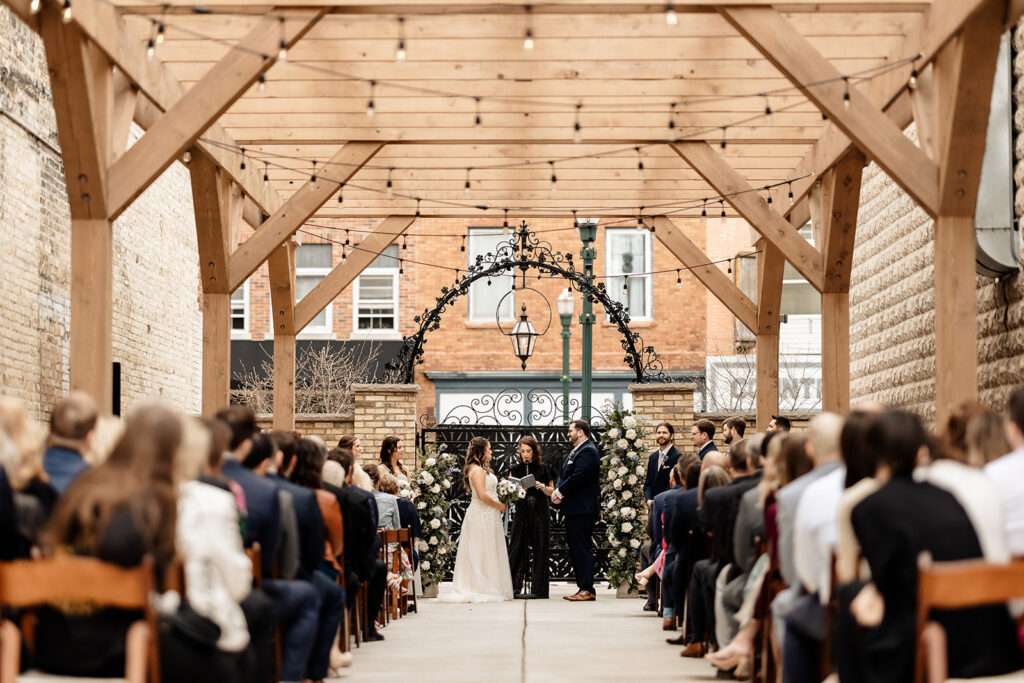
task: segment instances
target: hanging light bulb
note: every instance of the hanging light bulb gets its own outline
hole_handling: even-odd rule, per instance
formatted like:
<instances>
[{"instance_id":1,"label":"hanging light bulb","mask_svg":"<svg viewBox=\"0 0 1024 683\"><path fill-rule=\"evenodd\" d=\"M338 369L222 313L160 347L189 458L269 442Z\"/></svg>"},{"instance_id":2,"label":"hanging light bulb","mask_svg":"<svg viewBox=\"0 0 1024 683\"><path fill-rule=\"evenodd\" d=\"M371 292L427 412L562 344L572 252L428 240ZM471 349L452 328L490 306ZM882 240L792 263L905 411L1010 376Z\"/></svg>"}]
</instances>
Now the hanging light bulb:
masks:
<instances>
[{"instance_id":1,"label":"hanging light bulb","mask_svg":"<svg viewBox=\"0 0 1024 683\"><path fill-rule=\"evenodd\" d=\"M311 175L310 182L315 184L318 180L317 173L317 161L313 159L312 164L312 171Z\"/></svg>"},{"instance_id":2,"label":"hanging light bulb","mask_svg":"<svg viewBox=\"0 0 1024 683\"><path fill-rule=\"evenodd\" d=\"M555 161L549 161L551 169L550 184L550 190L553 192L557 190L557 176L555 170Z\"/></svg>"},{"instance_id":3,"label":"hanging light bulb","mask_svg":"<svg viewBox=\"0 0 1024 683\"><path fill-rule=\"evenodd\" d=\"M913 91L917 89L918 83L918 78L919 74L915 64L912 68L908 82L908 90Z\"/></svg>"},{"instance_id":4,"label":"hanging light bulb","mask_svg":"<svg viewBox=\"0 0 1024 683\"><path fill-rule=\"evenodd\" d=\"M30 0L30 13L34 15L40 11L41 7L41 0Z\"/></svg>"},{"instance_id":5,"label":"hanging light bulb","mask_svg":"<svg viewBox=\"0 0 1024 683\"><path fill-rule=\"evenodd\" d=\"M393 169L389 168L388 171L388 175L386 183L386 195L388 199L393 199L393 188L392 173Z\"/></svg>"},{"instance_id":6,"label":"hanging light bulb","mask_svg":"<svg viewBox=\"0 0 1024 683\"><path fill-rule=\"evenodd\" d=\"M192 159L192 155L190 151L186 150L183 154L182 158L182 162L186 164L190 163Z\"/></svg>"},{"instance_id":7,"label":"hanging light bulb","mask_svg":"<svg viewBox=\"0 0 1024 683\"><path fill-rule=\"evenodd\" d=\"M665 17L667 25L672 26L678 25L678 16L671 1L666 6Z\"/></svg>"},{"instance_id":8,"label":"hanging light bulb","mask_svg":"<svg viewBox=\"0 0 1024 683\"><path fill-rule=\"evenodd\" d=\"M763 189L765 189L767 196L767 203L770 207L773 203L773 197L771 193L771 189L767 186Z\"/></svg>"},{"instance_id":9,"label":"hanging light bulb","mask_svg":"<svg viewBox=\"0 0 1024 683\"><path fill-rule=\"evenodd\" d=\"M472 169L467 167L464 185L464 196L469 197L471 190L471 181L470 176Z\"/></svg>"},{"instance_id":10,"label":"hanging light bulb","mask_svg":"<svg viewBox=\"0 0 1024 683\"><path fill-rule=\"evenodd\" d=\"M346 236L343 246L348 246L351 244L350 235L350 230L346 228L345 232L345 236Z\"/></svg>"},{"instance_id":11,"label":"hanging light bulb","mask_svg":"<svg viewBox=\"0 0 1024 683\"><path fill-rule=\"evenodd\" d=\"M532 8L529 4L524 7L526 14L526 26L524 34L523 49L531 52L534 48L534 41L532 25Z\"/></svg>"},{"instance_id":12,"label":"hanging light bulb","mask_svg":"<svg viewBox=\"0 0 1024 683\"><path fill-rule=\"evenodd\" d=\"M466 235L463 235L461 239L460 250L460 252L465 252L466 250Z\"/></svg>"},{"instance_id":13,"label":"hanging light bulb","mask_svg":"<svg viewBox=\"0 0 1024 683\"><path fill-rule=\"evenodd\" d=\"M677 276L676 285L677 289L681 289L682 287L681 272L678 268L677 271Z\"/></svg>"},{"instance_id":14,"label":"hanging light bulb","mask_svg":"<svg viewBox=\"0 0 1024 683\"><path fill-rule=\"evenodd\" d=\"M263 182L265 188L269 185L269 166L267 162L265 162L265 165L263 177Z\"/></svg>"},{"instance_id":15,"label":"hanging light bulb","mask_svg":"<svg viewBox=\"0 0 1024 683\"><path fill-rule=\"evenodd\" d=\"M244 147L240 148L241 155L240 170L245 171L247 166L246 163L246 151Z\"/></svg>"},{"instance_id":16,"label":"hanging light bulb","mask_svg":"<svg viewBox=\"0 0 1024 683\"><path fill-rule=\"evenodd\" d=\"M63 0L62 7L62 22L66 24L72 20L71 0Z\"/></svg>"},{"instance_id":17,"label":"hanging light bulb","mask_svg":"<svg viewBox=\"0 0 1024 683\"><path fill-rule=\"evenodd\" d=\"M583 106L581 102L578 102L575 106L575 116L573 136L573 141L578 144L583 141L582 127L580 119L580 112Z\"/></svg>"},{"instance_id":18,"label":"hanging light bulb","mask_svg":"<svg viewBox=\"0 0 1024 683\"><path fill-rule=\"evenodd\" d=\"M344 199L343 194L344 184L339 185L339 191L337 201L340 206L344 203Z\"/></svg>"},{"instance_id":19,"label":"hanging light bulb","mask_svg":"<svg viewBox=\"0 0 1024 683\"><path fill-rule=\"evenodd\" d=\"M788 182L788 199L789 199L791 203L794 199L794 195L792 187L792 182Z\"/></svg>"},{"instance_id":20,"label":"hanging light bulb","mask_svg":"<svg viewBox=\"0 0 1024 683\"><path fill-rule=\"evenodd\" d=\"M701 214L702 219L707 217L707 199L703 199Z\"/></svg>"},{"instance_id":21,"label":"hanging light bulb","mask_svg":"<svg viewBox=\"0 0 1024 683\"><path fill-rule=\"evenodd\" d=\"M764 97L765 101L765 105L764 112L766 117L771 117L773 113L767 93Z\"/></svg>"},{"instance_id":22,"label":"hanging light bulb","mask_svg":"<svg viewBox=\"0 0 1024 683\"><path fill-rule=\"evenodd\" d=\"M645 169L643 161L641 155L641 150L638 145L635 149L638 156L637 168L640 177L641 183L646 183L645 173Z\"/></svg>"},{"instance_id":23,"label":"hanging light bulb","mask_svg":"<svg viewBox=\"0 0 1024 683\"><path fill-rule=\"evenodd\" d=\"M846 76L843 77L844 87L843 102L844 108L849 109L851 102L851 96L849 84L849 78Z\"/></svg>"},{"instance_id":24,"label":"hanging light bulb","mask_svg":"<svg viewBox=\"0 0 1024 683\"><path fill-rule=\"evenodd\" d=\"M344 245L343 247L342 254L342 262L346 262L347 260L347 249Z\"/></svg>"},{"instance_id":25,"label":"hanging light bulb","mask_svg":"<svg viewBox=\"0 0 1024 683\"><path fill-rule=\"evenodd\" d=\"M421 217L421 213L420 209L421 199L416 197L416 205L415 218L418 219ZM405 248L404 237L403 238L403 249Z\"/></svg>"},{"instance_id":26,"label":"hanging light bulb","mask_svg":"<svg viewBox=\"0 0 1024 683\"><path fill-rule=\"evenodd\" d=\"M166 27L163 21L157 23L156 43L158 45L164 44L165 37Z\"/></svg>"},{"instance_id":27,"label":"hanging light bulb","mask_svg":"<svg viewBox=\"0 0 1024 683\"><path fill-rule=\"evenodd\" d=\"M403 250L407 250L407 238L404 234L403 237L401 248Z\"/></svg>"},{"instance_id":28,"label":"hanging light bulb","mask_svg":"<svg viewBox=\"0 0 1024 683\"><path fill-rule=\"evenodd\" d=\"M404 275L404 261L401 259L399 259L399 275Z\"/></svg>"},{"instance_id":29,"label":"hanging light bulb","mask_svg":"<svg viewBox=\"0 0 1024 683\"><path fill-rule=\"evenodd\" d=\"M477 127L481 126L482 122L481 109L481 99L478 95L474 97L475 109L475 114L474 125Z\"/></svg>"},{"instance_id":30,"label":"hanging light bulb","mask_svg":"<svg viewBox=\"0 0 1024 683\"><path fill-rule=\"evenodd\" d=\"M286 62L288 58L287 42L285 32L285 21L284 17L280 17L279 20L280 31L278 61L282 62Z\"/></svg>"},{"instance_id":31,"label":"hanging light bulb","mask_svg":"<svg viewBox=\"0 0 1024 683\"><path fill-rule=\"evenodd\" d=\"M720 146L722 150L726 150L727 146L727 127L722 127L722 138L720 142Z\"/></svg>"},{"instance_id":32,"label":"hanging light bulb","mask_svg":"<svg viewBox=\"0 0 1024 683\"><path fill-rule=\"evenodd\" d=\"M676 124L675 119L677 102L671 102L670 105L669 119L667 124L670 131L676 129Z\"/></svg>"},{"instance_id":33,"label":"hanging light bulb","mask_svg":"<svg viewBox=\"0 0 1024 683\"><path fill-rule=\"evenodd\" d=\"M376 82L375 80L369 80L369 96L366 109L366 116L371 119L374 117L376 110L375 111L374 97Z\"/></svg>"},{"instance_id":34,"label":"hanging light bulb","mask_svg":"<svg viewBox=\"0 0 1024 683\"><path fill-rule=\"evenodd\" d=\"M404 27L405 17L398 17L398 41L395 56L395 60L399 62L404 62L406 59L406 46L404 34Z\"/></svg>"},{"instance_id":35,"label":"hanging light bulb","mask_svg":"<svg viewBox=\"0 0 1024 683\"><path fill-rule=\"evenodd\" d=\"M720 220L723 225L727 222L727 218L725 206L724 202L723 200L720 216Z\"/></svg>"},{"instance_id":36,"label":"hanging light bulb","mask_svg":"<svg viewBox=\"0 0 1024 683\"><path fill-rule=\"evenodd\" d=\"M150 37L147 41L147 47L146 52L147 60L151 62L154 58L156 53L156 44L154 38Z\"/></svg>"},{"instance_id":37,"label":"hanging light bulb","mask_svg":"<svg viewBox=\"0 0 1024 683\"><path fill-rule=\"evenodd\" d=\"M265 93L267 80L265 74L261 73L258 77L258 90L261 94Z\"/></svg>"}]
</instances>

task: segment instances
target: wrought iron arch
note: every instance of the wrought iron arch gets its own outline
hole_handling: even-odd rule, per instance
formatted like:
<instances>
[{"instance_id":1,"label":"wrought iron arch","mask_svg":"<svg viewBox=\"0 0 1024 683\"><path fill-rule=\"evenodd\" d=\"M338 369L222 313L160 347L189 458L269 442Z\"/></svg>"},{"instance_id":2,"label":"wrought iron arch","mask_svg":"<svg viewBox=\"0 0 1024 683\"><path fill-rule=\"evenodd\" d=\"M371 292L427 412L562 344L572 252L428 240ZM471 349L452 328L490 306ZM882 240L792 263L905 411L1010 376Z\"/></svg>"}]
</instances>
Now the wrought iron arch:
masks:
<instances>
[{"instance_id":1,"label":"wrought iron arch","mask_svg":"<svg viewBox=\"0 0 1024 683\"><path fill-rule=\"evenodd\" d=\"M548 275L560 277L568 281L570 287L602 306L620 333L625 363L634 372L637 383L646 383L671 380L665 373L662 362L652 346L644 345L641 335L629 328L630 316L624 306L610 297L603 282L593 283L584 272L576 270L572 255L554 250L549 243L539 240L524 220L519 229L493 252L478 256L475 263L463 274L458 275L453 286L443 286L434 307L413 318L419 325L417 332L404 338L400 351L388 364L387 369L391 378L403 383L413 383L415 367L423 362L424 347L429 332L439 329L444 311L469 292L470 286L477 281L502 275L519 268L524 284L529 270L537 271L539 276Z\"/></svg>"}]
</instances>

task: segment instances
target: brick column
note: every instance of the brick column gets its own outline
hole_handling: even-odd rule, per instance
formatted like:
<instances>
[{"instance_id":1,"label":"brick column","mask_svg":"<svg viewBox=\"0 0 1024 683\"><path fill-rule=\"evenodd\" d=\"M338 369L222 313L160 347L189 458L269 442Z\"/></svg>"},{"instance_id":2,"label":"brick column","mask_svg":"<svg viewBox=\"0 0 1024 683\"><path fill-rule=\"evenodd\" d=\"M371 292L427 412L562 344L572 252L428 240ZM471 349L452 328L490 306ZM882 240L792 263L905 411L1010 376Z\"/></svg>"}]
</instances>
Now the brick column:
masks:
<instances>
[{"instance_id":1,"label":"brick column","mask_svg":"<svg viewBox=\"0 0 1024 683\"><path fill-rule=\"evenodd\" d=\"M695 452L689 434L690 428L695 420L693 395L697 385L690 383L652 383L650 384L630 384L629 390L633 398L633 411L642 422L647 436L644 443L645 451L649 453L655 448L653 432L657 424L664 421L672 424L675 429L675 446L682 453Z\"/></svg>"},{"instance_id":2,"label":"brick column","mask_svg":"<svg viewBox=\"0 0 1024 683\"><path fill-rule=\"evenodd\" d=\"M353 434L361 440L365 460L375 461L382 441L386 436L393 435L402 438L404 455L402 462L410 471L416 467L416 411L417 397L420 387L414 384L354 384L352 388L354 399L354 413Z\"/></svg>"}]
</instances>

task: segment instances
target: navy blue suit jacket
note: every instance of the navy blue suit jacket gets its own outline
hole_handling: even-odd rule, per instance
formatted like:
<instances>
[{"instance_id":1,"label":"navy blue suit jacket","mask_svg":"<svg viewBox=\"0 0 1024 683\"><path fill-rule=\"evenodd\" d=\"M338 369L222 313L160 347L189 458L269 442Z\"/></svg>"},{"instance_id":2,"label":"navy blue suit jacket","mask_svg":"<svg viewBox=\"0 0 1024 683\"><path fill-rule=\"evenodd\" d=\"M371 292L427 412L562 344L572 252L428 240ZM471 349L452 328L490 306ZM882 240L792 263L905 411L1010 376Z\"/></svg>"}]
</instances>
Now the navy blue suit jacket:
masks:
<instances>
[{"instance_id":1,"label":"navy blue suit jacket","mask_svg":"<svg viewBox=\"0 0 1024 683\"><path fill-rule=\"evenodd\" d=\"M599 510L600 489L599 485L600 463L600 455L596 445L588 439L563 464L561 474L556 486L564 499L559 506L564 515L597 515Z\"/></svg>"},{"instance_id":2,"label":"navy blue suit jacket","mask_svg":"<svg viewBox=\"0 0 1024 683\"><path fill-rule=\"evenodd\" d=\"M245 494L247 511L244 540L246 547L256 542L260 543L263 574L268 577L272 576L281 531L280 526L280 508L277 488L273 482L248 470L239 461L226 457L223 463L223 475L241 486Z\"/></svg>"},{"instance_id":3,"label":"navy blue suit jacket","mask_svg":"<svg viewBox=\"0 0 1024 683\"><path fill-rule=\"evenodd\" d=\"M266 477L273 483L291 494L299 529L300 569L297 578L308 579L320 564L324 554L325 532L322 515L313 490L296 484L276 474Z\"/></svg>"},{"instance_id":4,"label":"navy blue suit jacket","mask_svg":"<svg viewBox=\"0 0 1024 683\"><path fill-rule=\"evenodd\" d=\"M659 451L655 451L649 455L644 490L645 499L652 502L658 494L668 491L670 482L670 471L676 464L680 456L678 451L673 445L667 453L664 467L658 469Z\"/></svg>"},{"instance_id":5,"label":"navy blue suit jacket","mask_svg":"<svg viewBox=\"0 0 1024 683\"><path fill-rule=\"evenodd\" d=\"M673 517L675 513L675 502L686 490L678 487L660 493L655 497L652 512L653 518L652 531L652 560L660 554L663 539L669 543ZM674 554L674 550L670 545L669 550L669 559Z\"/></svg>"}]
</instances>

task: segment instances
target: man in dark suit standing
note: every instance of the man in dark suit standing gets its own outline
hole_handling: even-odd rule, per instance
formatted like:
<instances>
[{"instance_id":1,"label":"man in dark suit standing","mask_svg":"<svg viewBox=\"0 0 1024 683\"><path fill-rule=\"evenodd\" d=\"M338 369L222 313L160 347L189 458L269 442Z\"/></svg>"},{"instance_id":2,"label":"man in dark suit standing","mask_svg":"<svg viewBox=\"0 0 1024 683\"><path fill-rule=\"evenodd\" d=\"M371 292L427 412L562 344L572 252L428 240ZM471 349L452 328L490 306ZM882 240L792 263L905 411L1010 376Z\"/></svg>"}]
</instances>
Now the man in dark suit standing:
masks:
<instances>
[{"instance_id":1,"label":"man in dark suit standing","mask_svg":"<svg viewBox=\"0 0 1024 683\"><path fill-rule=\"evenodd\" d=\"M706 419L700 419L691 428L691 433L693 444L697 449L698 458L702 461L708 452L719 450L714 442L715 431L716 431L714 423Z\"/></svg>"},{"instance_id":2,"label":"man in dark suit standing","mask_svg":"<svg viewBox=\"0 0 1024 683\"><path fill-rule=\"evenodd\" d=\"M574 420L568 427L568 436L573 449L567 457L552 497L552 503L559 506L565 516L566 532L570 558L579 591L575 594L564 598L570 601L592 601L596 599L593 577L594 569L593 529L598 517L600 492L599 488L600 456L597 446L591 439L591 427L585 420Z\"/></svg>"},{"instance_id":3,"label":"man in dark suit standing","mask_svg":"<svg viewBox=\"0 0 1024 683\"><path fill-rule=\"evenodd\" d=\"M655 528L653 509L655 497L669 489L670 472L679 459L679 454L674 445L674 426L667 422L662 422L656 426L655 436L658 449L649 455L647 470L644 486L644 493L648 508L649 522L649 535L653 540ZM654 575L647 584L647 601L643 609L647 611L657 611L658 605L659 579ZM645 566L655 559L659 549L653 545L645 546L643 562Z\"/></svg>"}]
</instances>

